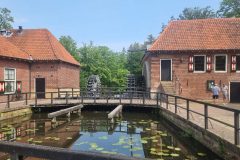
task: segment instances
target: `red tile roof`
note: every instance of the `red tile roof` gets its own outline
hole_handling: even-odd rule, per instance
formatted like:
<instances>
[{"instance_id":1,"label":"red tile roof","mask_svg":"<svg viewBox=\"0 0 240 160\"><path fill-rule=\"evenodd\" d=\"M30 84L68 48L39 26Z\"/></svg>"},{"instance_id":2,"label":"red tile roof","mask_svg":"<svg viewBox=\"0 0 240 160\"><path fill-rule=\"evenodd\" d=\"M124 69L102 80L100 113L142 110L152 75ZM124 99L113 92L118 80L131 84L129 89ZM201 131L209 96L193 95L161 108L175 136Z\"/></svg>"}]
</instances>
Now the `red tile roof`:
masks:
<instances>
[{"instance_id":1,"label":"red tile roof","mask_svg":"<svg viewBox=\"0 0 240 160\"><path fill-rule=\"evenodd\" d=\"M223 50L236 49L240 49L240 18L223 18L221 19L211 19L189 20L179 20L170 22L166 29L164 31L150 48L149 51L165 51L188 50Z\"/></svg>"},{"instance_id":2,"label":"red tile roof","mask_svg":"<svg viewBox=\"0 0 240 160\"><path fill-rule=\"evenodd\" d=\"M12 43L26 52L30 55L31 55L33 60L58 60L62 61L76 65L80 65L61 44L47 29L23 29L19 34L18 30L12 30L13 34L12 36L8 38L11 43L12 41Z\"/></svg>"},{"instance_id":3,"label":"red tile roof","mask_svg":"<svg viewBox=\"0 0 240 160\"><path fill-rule=\"evenodd\" d=\"M16 46L10 42L4 37L1 37L0 35L0 56L2 56L7 57L20 59L29 60L29 55L25 52L20 49Z\"/></svg>"}]
</instances>

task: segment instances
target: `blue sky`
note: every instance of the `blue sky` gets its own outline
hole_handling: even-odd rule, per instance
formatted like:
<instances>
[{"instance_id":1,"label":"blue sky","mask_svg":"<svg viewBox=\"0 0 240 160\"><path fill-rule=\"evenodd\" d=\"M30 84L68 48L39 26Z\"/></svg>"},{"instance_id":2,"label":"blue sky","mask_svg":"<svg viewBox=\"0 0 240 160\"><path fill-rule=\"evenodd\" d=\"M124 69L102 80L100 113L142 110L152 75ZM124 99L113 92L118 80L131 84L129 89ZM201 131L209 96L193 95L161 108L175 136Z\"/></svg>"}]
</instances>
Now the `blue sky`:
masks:
<instances>
[{"instance_id":1,"label":"blue sky","mask_svg":"<svg viewBox=\"0 0 240 160\"><path fill-rule=\"evenodd\" d=\"M196 7L194 6L202 7L210 6L217 11L221 0L0 0L0 7L6 7L12 11L12 15L15 19L14 28L21 26L24 28L47 28L58 38L62 35L69 35L77 42L80 47L82 43L87 43L92 40L97 45L105 45L116 51L121 51L123 47L127 48L131 43L138 42L144 42L149 34L153 34L154 36L158 36L158 34L161 30L162 23L167 23L171 16L177 17L185 7Z\"/></svg>"}]
</instances>

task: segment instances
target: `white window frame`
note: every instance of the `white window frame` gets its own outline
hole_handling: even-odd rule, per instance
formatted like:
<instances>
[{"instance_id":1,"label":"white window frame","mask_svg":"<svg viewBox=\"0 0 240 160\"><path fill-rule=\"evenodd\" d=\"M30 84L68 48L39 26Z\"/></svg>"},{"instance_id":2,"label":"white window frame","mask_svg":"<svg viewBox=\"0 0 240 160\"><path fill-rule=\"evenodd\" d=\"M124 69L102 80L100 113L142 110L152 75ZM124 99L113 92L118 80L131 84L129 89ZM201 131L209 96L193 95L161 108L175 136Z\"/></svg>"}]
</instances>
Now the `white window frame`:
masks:
<instances>
[{"instance_id":1,"label":"white window frame","mask_svg":"<svg viewBox=\"0 0 240 160\"><path fill-rule=\"evenodd\" d=\"M214 72L219 73L227 73L227 68L228 56L225 54L218 54L214 55ZM219 56L225 56L226 57L225 64L225 71L216 71L216 57Z\"/></svg>"},{"instance_id":2,"label":"white window frame","mask_svg":"<svg viewBox=\"0 0 240 160\"><path fill-rule=\"evenodd\" d=\"M206 55L194 55L193 58L193 73L206 73ZM204 57L204 71L195 71L195 57L200 57L198 56Z\"/></svg>"},{"instance_id":3,"label":"white window frame","mask_svg":"<svg viewBox=\"0 0 240 160\"><path fill-rule=\"evenodd\" d=\"M240 71L239 69L238 71L236 67L236 71L238 73L240 73ZM235 55L240 57L240 54L237 54ZM237 66L237 63L236 64Z\"/></svg>"},{"instance_id":4,"label":"white window frame","mask_svg":"<svg viewBox=\"0 0 240 160\"><path fill-rule=\"evenodd\" d=\"M16 92L16 68L5 67L4 70L4 82L10 82L14 81L14 89L13 90L15 91L11 92L7 92L5 89L5 94L12 94ZM15 74L14 72L15 76L14 74L15 78L14 80L6 80L5 74L6 76L5 72L7 69L14 70ZM6 83L5 84L6 86Z\"/></svg>"}]
</instances>

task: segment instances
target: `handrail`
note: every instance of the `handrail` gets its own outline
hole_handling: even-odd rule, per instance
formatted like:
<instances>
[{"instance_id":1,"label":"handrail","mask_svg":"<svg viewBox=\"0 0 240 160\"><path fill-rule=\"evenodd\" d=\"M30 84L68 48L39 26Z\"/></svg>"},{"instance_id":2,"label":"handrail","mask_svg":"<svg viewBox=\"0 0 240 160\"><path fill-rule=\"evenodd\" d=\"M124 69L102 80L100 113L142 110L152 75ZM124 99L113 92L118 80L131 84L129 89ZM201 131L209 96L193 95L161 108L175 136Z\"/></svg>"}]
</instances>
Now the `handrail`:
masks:
<instances>
[{"instance_id":1,"label":"handrail","mask_svg":"<svg viewBox=\"0 0 240 160\"><path fill-rule=\"evenodd\" d=\"M219 105L200 101L187 98L175 95L168 94L164 93L153 92L137 91L114 91L110 89L101 92L93 91L73 91L75 90L69 91L47 92L33 92L21 93L22 96L25 95L25 99L21 99L27 106L30 99L35 101L34 103L37 107L39 100L36 96L31 99L31 95L36 95L41 93L50 95L46 99L51 99L51 105L53 105L55 100L65 100L65 104L69 104L69 99L76 99L77 103L87 104L85 100L93 100L87 103L95 104L99 101L97 100L100 99L104 102L101 103L111 104L110 100L114 100L114 104L118 103L119 104L126 104L132 105L134 104L143 106L148 105L149 99L151 102L151 106L156 108L163 107L161 103L166 103L166 109L169 109L170 104L175 106L175 113L177 114L178 107L187 111L187 115L186 119L189 120L189 115L191 112L199 115L204 117L205 129L208 129L208 120L213 120L217 122L230 127L234 129L234 134L235 138L234 143L238 145L240 144L239 125L240 127L239 120L240 110ZM210 107L232 112L234 113L234 124L228 124L225 122L218 120L214 117L208 115L209 106ZM194 113L197 112L189 109L190 102L199 104L203 105L204 113ZM185 100L187 106L185 110L183 107L178 106L177 99ZM4 102L9 109L12 102L9 95L0 95L0 96L6 96L8 100ZM170 102L170 98L176 99L172 102ZM58 95L63 95L62 97ZM123 100L128 100L127 102Z\"/></svg>"},{"instance_id":2,"label":"handrail","mask_svg":"<svg viewBox=\"0 0 240 160\"><path fill-rule=\"evenodd\" d=\"M31 157L44 158L54 160L89 160L87 159L96 160L135 160L139 159L143 160L145 158L137 158L129 157L121 155L105 154L97 152L80 151L76 151L63 148L45 146L28 144L16 142L12 142L0 141L0 151L3 152L9 153L14 157L17 159L24 156Z\"/></svg>"}]
</instances>

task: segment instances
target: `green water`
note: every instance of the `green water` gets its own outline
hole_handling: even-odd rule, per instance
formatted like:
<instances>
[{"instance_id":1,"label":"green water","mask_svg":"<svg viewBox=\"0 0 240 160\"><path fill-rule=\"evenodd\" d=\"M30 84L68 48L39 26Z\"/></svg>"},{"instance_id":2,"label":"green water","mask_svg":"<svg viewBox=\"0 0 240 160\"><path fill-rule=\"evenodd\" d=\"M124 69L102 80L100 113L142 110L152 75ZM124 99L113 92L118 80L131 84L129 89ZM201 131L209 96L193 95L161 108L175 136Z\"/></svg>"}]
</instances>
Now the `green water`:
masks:
<instances>
[{"instance_id":1,"label":"green water","mask_svg":"<svg viewBox=\"0 0 240 160\"><path fill-rule=\"evenodd\" d=\"M124 113L122 118L118 120L114 123L110 123L107 119L107 112L95 112L83 111L81 116L75 115L71 116L71 119L64 117L58 118L56 124L51 123L51 120L47 118L46 114L42 114L34 115L29 117L27 116L6 121L1 123L0 138L4 140L18 141L24 143L53 146L58 147L69 148L73 150L91 151L100 152L108 154L120 154L133 157L143 157L156 159L173 160L208 160L221 159L195 141L188 135L172 128L170 132L169 125L168 125L157 117L150 114L142 113Z\"/></svg>"}]
</instances>

